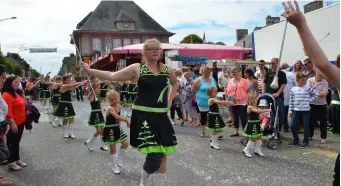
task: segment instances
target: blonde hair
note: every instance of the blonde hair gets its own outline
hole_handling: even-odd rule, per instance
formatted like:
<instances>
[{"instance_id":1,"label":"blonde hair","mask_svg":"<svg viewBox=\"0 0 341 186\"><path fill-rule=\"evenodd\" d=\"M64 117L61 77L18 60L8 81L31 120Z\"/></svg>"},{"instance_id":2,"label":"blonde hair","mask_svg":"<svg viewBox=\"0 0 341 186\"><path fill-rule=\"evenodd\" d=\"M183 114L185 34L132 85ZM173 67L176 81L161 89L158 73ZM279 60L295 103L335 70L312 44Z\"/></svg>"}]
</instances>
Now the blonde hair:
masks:
<instances>
[{"instance_id":1,"label":"blonde hair","mask_svg":"<svg viewBox=\"0 0 341 186\"><path fill-rule=\"evenodd\" d=\"M144 53L148 47L148 44L153 42L157 44L161 50L161 42L155 38L151 38L153 39L148 39L144 42L143 46L143 50L141 63L145 64L147 61L146 56L145 58ZM159 69L159 71L161 71L163 66L162 62L158 60L157 64Z\"/></svg>"},{"instance_id":2,"label":"blonde hair","mask_svg":"<svg viewBox=\"0 0 341 186\"><path fill-rule=\"evenodd\" d=\"M209 98L210 97L211 98L215 96L212 95L215 90L216 92L217 88L215 87L209 87L206 91L206 92Z\"/></svg>"}]
</instances>

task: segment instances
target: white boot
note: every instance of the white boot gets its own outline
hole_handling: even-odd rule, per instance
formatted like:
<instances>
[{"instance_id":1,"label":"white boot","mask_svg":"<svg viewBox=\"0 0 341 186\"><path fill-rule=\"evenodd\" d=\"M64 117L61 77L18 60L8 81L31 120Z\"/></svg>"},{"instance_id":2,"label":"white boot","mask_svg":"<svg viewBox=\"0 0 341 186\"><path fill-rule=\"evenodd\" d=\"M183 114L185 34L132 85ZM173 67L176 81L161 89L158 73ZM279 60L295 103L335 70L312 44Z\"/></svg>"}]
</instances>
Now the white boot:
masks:
<instances>
[{"instance_id":1,"label":"white boot","mask_svg":"<svg viewBox=\"0 0 341 186\"><path fill-rule=\"evenodd\" d=\"M212 146L210 147L217 150L221 149L220 148L217 142L217 135L212 135L212 141L210 145Z\"/></svg>"},{"instance_id":2,"label":"white boot","mask_svg":"<svg viewBox=\"0 0 341 186\"><path fill-rule=\"evenodd\" d=\"M57 120L59 120L58 126L62 126L63 124L63 118L58 118L56 117Z\"/></svg>"},{"instance_id":3,"label":"white boot","mask_svg":"<svg viewBox=\"0 0 341 186\"><path fill-rule=\"evenodd\" d=\"M116 162L119 167L123 167L123 159L125 156L125 150L127 149L123 149L121 147L117 153L116 159L117 157L116 161L118 162Z\"/></svg>"},{"instance_id":4,"label":"white boot","mask_svg":"<svg viewBox=\"0 0 341 186\"><path fill-rule=\"evenodd\" d=\"M68 124L64 125L63 126L63 136L64 138L68 138L69 137L68 132Z\"/></svg>"},{"instance_id":5,"label":"white boot","mask_svg":"<svg viewBox=\"0 0 341 186\"><path fill-rule=\"evenodd\" d=\"M74 131L73 124L69 124L69 136L71 139L75 139Z\"/></svg>"},{"instance_id":6,"label":"white boot","mask_svg":"<svg viewBox=\"0 0 341 186\"><path fill-rule=\"evenodd\" d=\"M56 123L55 122L56 116L52 115L48 116L50 117L50 123L53 127L57 127Z\"/></svg>"},{"instance_id":7,"label":"white boot","mask_svg":"<svg viewBox=\"0 0 341 186\"><path fill-rule=\"evenodd\" d=\"M252 158L251 150L253 147L253 142L250 140L249 140L246 147L244 148L243 152L245 155L246 156L250 158Z\"/></svg>"},{"instance_id":8,"label":"white boot","mask_svg":"<svg viewBox=\"0 0 341 186\"><path fill-rule=\"evenodd\" d=\"M104 151L108 151L109 150L107 146L106 147L102 139L102 136L99 136L101 145L100 146L100 150Z\"/></svg>"},{"instance_id":9,"label":"white boot","mask_svg":"<svg viewBox=\"0 0 341 186\"><path fill-rule=\"evenodd\" d=\"M164 181L165 183L165 174L161 174L159 173L154 175L155 182L155 186L164 186L165 185Z\"/></svg>"},{"instance_id":10,"label":"white boot","mask_svg":"<svg viewBox=\"0 0 341 186\"><path fill-rule=\"evenodd\" d=\"M151 186L153 175L154 174L149 174L145 171L142 169L141 173L141 177L140 186Z\"/></svg>"},{"instance_id":11,"label":"white boot","mask_svg":"<svg viewBox=\"0 0 341 186\"><path fill-rule=\"evenodd\" d=\"M116 155L117 157L116 153L110 156L112 156L112 168L115 174L119 174L120 172L120 170L117 164L117 162Z\"/></svg>"},{"instance_id":12,"label":"white boot","mask_svg":"<svg viewBox=\"0 0 341 186\"><path fill-rule=\"evenodd\" d=\"M92 145L93 141L97 138L92 135L91 136L88 140L85 141L85 145L86 145L89 151L93 151Z\"/></svg>"},{"instance_id":13,"label":"white boot","mask_svg":"<svg viewBox=\"0 0 341 186\"><path fill-rule=\"evenodd\" d=\"M256 141L255 144L255 155L262 156L263 158L264 155L262 151L261 152L262 140L261 141L260 139Z\"/></svg>"}]
</instances>

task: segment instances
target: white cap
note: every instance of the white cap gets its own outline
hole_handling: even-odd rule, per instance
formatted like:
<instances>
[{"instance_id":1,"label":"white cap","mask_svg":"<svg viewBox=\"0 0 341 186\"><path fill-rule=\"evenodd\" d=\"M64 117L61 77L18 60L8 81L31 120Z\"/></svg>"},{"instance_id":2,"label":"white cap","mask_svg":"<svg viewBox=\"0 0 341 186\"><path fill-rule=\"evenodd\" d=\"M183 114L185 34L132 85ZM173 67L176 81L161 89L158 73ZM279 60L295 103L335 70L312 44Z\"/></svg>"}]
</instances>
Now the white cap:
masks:
<instances>
[{"instance_id":1,"label":"white cap","mask_svg":"<svg viewBox=\"0 0 341 186\"><path fill-rule=\"evenodd\" d=\"M266 99L261 99L258 106L268 107L268 103Z\"/></svg>"}]
</instances>

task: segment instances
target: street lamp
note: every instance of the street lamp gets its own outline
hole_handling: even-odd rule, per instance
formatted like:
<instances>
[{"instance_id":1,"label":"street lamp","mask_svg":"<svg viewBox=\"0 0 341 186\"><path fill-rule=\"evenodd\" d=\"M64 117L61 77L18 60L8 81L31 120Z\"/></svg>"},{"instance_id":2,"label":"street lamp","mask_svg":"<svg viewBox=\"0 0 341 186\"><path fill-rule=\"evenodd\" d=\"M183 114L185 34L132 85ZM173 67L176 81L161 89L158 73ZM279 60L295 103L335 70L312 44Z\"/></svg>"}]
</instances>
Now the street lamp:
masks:
<instances>
[{"instance_id":1,"label":"street lamp","mask_svg":"<svg viewBox=\"0 0 341 186\"><path fill-rule=\"evenodd\" d=\"M8 18L0 19L0 22L7 20L13 19L17 19L17 17L10 17Z\"/></svg>"}]
</instances>

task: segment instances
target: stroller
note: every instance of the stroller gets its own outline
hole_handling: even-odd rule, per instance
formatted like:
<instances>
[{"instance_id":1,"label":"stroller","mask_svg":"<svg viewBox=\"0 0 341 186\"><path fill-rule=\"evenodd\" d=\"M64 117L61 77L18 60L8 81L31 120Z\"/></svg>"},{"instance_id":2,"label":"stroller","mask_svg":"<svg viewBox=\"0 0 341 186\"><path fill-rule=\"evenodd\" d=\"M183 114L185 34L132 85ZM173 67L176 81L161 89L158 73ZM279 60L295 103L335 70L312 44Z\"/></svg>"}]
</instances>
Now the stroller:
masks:
<instances>
[{"instance_id":1,"label":"stroller","mask_svg":"<svg viewBox=\"0 0 341 186\"><path fill-rule=\"evenodd\" d=\"M276 103L274 97L270 94L266 93L258 96L257 101L257 105L259 104L260 100L265 99L266 99L270 106L272 111L271 110L270 116L270 120L264 128L263 132L263 136L265 136L269 135L268 140L266 144L269 149L273 149L273 150L277 149L278 145L278 143L281 143L281 141L279 133L279 129L278 112L278 108L276 105ZM246 146L246 143L247 145L249 139L245 136L246 137L242 137L240 141L242 145Z\"/></svg>"}]
</instances>

